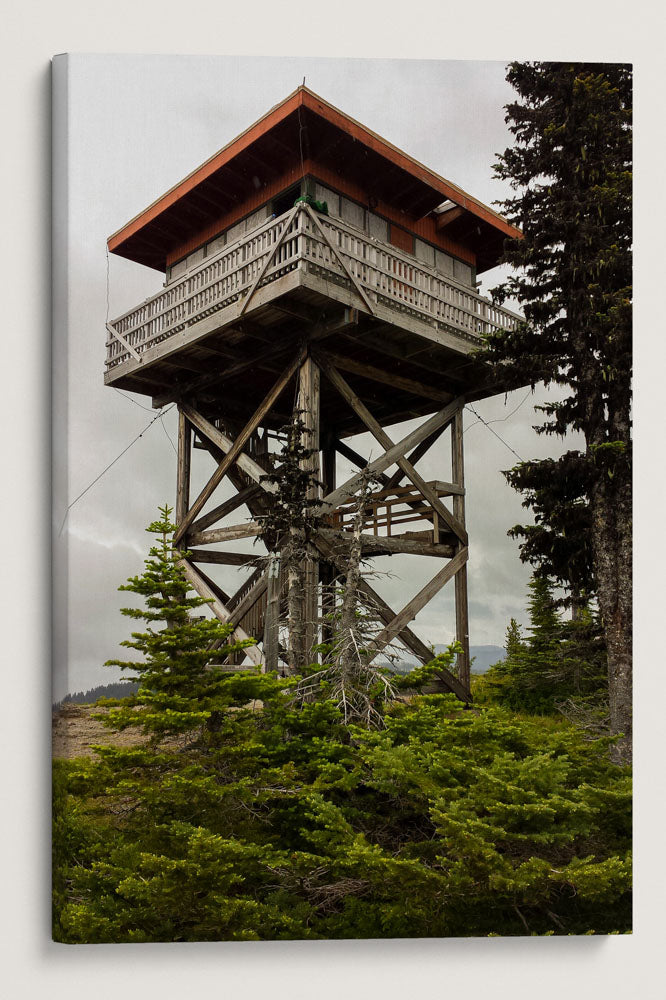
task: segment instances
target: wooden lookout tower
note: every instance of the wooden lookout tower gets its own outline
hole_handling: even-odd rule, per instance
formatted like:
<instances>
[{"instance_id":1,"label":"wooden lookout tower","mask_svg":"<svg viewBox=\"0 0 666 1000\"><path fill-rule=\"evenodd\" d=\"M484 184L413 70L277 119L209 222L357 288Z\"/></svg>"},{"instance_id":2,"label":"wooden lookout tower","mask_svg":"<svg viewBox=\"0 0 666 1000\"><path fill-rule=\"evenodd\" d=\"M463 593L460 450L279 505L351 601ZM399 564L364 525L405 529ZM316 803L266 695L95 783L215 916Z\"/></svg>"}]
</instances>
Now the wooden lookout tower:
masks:
<instances>
[{"instance_id":1,"label":"wooden lookout tower","mask_svg":"<svg viewBox=\"0 0 666 1000\"><path fill-rule=\"evenodd\" d=\"M178 544L192 553L183 566L193 588L210 601L214 614L235 626L235 637L259 640L246 651L253 662L272 669L281 665L275 618L280 602L279 552L247 577L254 556L232 550L237 539L261 536L260 518L270 507L275 484L265 478L274 465L270 444L275 431L288 423L294 407L304 416L324 517L307 565L305 595L311 645L317 641L321 585L340 573L350 534L354 497L373 474L360 541L364 558L407 553L430 557L437 571L402 609L391 609L364 580L361 584L384 624L371 649L375 655L397 640L423 663L432 658L431 649L408 627L416 615L450 580L455 590L455 631L463 649L455 675L442 671L442 686L466 700L470 697L462 411L465 403L505 390L471 354L484 331L513 327L520 318L477 294L476 276L498 263L505 239L519 234L500 215L306 89L301 87L108 239L109 251L165 273L163 290L108 324L105 384L151 396L155 408L175 401L179 412L176 518ZM207 451L213 460L208 481L196 497L190 489L193 446ZM215 580L216 566L246 566L244 582L229 596ZM443 476L427 482L417 469L427 450L438 444ZM368 431L373 439L372 455L363 457L348 439ZM356 472L342 483L336 480L337 455L356 465ZM419 421L399 437L385 428L415 418ZM219 488L231 485L235 494L223 500Z\"/></svg>"}]
</instances>

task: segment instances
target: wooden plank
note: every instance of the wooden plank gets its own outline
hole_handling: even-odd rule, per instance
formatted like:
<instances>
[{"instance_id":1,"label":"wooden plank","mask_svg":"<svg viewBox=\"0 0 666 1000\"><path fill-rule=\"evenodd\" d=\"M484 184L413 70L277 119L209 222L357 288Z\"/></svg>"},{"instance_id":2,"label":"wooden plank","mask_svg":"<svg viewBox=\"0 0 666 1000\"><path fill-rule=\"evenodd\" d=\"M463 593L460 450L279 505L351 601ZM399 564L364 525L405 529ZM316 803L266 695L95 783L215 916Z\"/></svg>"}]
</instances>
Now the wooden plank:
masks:
<instances>
[{"instance_id":1,"label":"wooden plank","mask_svg":"<svg viewBox=\"0 0 666 1000\"><path fill-rule=\"evenodd\" d=\"M388 453L396 446L392 441L364 404L335 368L322 358L320 362L325 374L345 400ZM436 512L465 546L468 540L466 529L447 509L442 503L436 493L405 457L397 457L397 464L418 490L428 501Z\"/></svg>"},{"instance_id":2,"label":"wooden plank","mask_svg":"<svg viewBox=\"0 0 666 1000\"><path fill-rule=\"evenodd\" d=\"M363 555L377 555L410 554L446 558L451 558L455 553L454 546L447 544L438 544L410 539L400 535L392 537L377 536L364 533L360 535ZM344 536L348 533L320 527L319 532L325 539L333 544L339 543L345 546L350 543Z\"/></svg>"},{"instance_id":3,"label":"wooden plank","mask_svg":"<svg viewBox=\"0 0 666 1000\"><path fill-rule=\"evenodd\" d=\"M376 638L370 645L369 649L374 649L373 658L384 648L398 636L407 624L415 618L418 613L460 569L466 562L468 555L468 548L463 548L456 555L430 582L415 595Z\"/></svg>"},{"instance_id":4,"label":"wooden plank","mask_svg":"<svg viewBox=\"0 0 666 1000\"><path fill-rule=\"evenodd\" d=\"M190 549L188 553L189 562L241 566L254 563L258 557L253 554L229 552L224 552L212 550Z\"/></svg>"},{"instance_id":5,"label":"wooden plank","mask_svg":"<svg viewBox=\"0 0 666 1000\"><path fill-rule=\"evenodd\" d=\"M300 352L285 369L268 394L238 435L224 458L208 481L180 524L174 536L174 541L176 545L224 477L231 466L238 458L248 440L275 403L296 371L301 361Z\"/></svg>"},{"instance_id":6,"label":"wooden plank","mask_svg":"<svg viewBox=\"0 0 666 1000\"><path fill-rule=\"evenodd\" d=\"M191 532L200 532L204 530L241 506L252 497L258 494L260 487L256 485L243 488L233 496L219 505L208 513L192 523L191 528Z\"/></svg>"},{"instance_id":7,"label":"wooden plank","mask_svg":"<svg viewBox=\"0 0 666 1000\"><path fill-rule=\"evenodd\" d=\"M408 450L414 447L440 427L449 421L459 406L465 401L459 398L428 419L425 423L411 432L404 438L367 466L365 472L373 473L382 472L402 458ZM350 499L361 485L366 473L359 473L334 491L326 496L323 501L324 505L334 508Z\"/></svg>"},{"instance_id":8,"label":"wooden plank","mask_svg":"<svg viewBox=\"0 0 666 1000\"><path fill-rule=\"evenodd\" d=\"M224 623L229 623L231 615L224 603L216 594L211 586L211 582L185 559L178 561L186 578L196 592L209 603L211 609L217 618ZM243 652L255 666L260 666L262 661L261 653L256 646L248 646ZM231 635L240 641L250 638L242 628L236 627Z\"/></svg>"},{"instance_id":9,"label":"wooden plank","mask_svg":"<svg viewBox=\"0 0 666 1000\"><path fill-rule=\"evenodd\" d=\"M383 370L373 365L335 353L327 351L325 355L326 360L340 370L355 374L431 400L435 402L446 403L451 401L454 397L451 393L400 375L392 371Z\"/></svg>"},{"instance_id":10,"label":"wooden plank","mask_svg":"<svg viewBox=\"0 0 666 1000\"><path fill-rule=\"evenodd\" d=\"M216 428L191 406L187 404L182 404L182 410L193 425L210 441L225 454L229 452L233 446L233 441L221 431ZM264 480L266 473L264 469L249 456L242 452L236 457L236 465L265 491L271 493L276 492L277 487L273 484Z\"/></svg>"},{"instance_id":11,"label":"wooden plank","mask_svg":"<svg viewBox=\"0 0 666 1000\"><path fill-rule=\"evenodd\" d=\"M178 417L178 443L177 476L176 506L175 515L177 525L181 523L185 517L189 506L191 454L191 445L192 433L191 426L179 408Z\"/></svg>"},{"instance_id":12,"label":"wooden plank","mask_svg":"<svg viewBox=\"0 0 666 1000\"><path fill-rule=\"evenodd\" d=\"M188 541L193 545L204 545L230 541L260 535L262 531L262 527L260 523L255 521L248 522L191 534L188 537Z\"/></svg>"}]
</instances>

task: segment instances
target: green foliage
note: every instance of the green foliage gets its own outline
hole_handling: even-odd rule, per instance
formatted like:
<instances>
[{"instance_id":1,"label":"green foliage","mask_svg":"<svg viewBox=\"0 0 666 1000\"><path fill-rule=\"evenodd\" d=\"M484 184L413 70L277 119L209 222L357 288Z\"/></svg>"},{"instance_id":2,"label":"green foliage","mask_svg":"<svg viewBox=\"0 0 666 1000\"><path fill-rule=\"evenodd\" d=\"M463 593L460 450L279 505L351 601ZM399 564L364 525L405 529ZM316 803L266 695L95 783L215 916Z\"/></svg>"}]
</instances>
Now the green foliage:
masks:
<instances>
[{"instance_id":1,"label":"green foliage","mask_svg":"<svg viewBox=\"0 0 666 1000\"><path fill-rule=\"evenodd\" d=\"M146 531L158 536L158 544L151 547L142 575L133 577L118 589L141 595L144 608L122 608L122 614L133 620L144 620L148 626L145 632L135 632L120 644L142 654L143 660L125 661L113 658L106 663L130 671L141 679L138 692L131 698L106 702L119 705L98 718L108 726L119 729L135 725L158 738L169 733L189 732L198 726L215 724L216 715L227 703L224 673L212 660L222 661L226 655L252 644L253 640L229 643L232 626L204 616L193 617L193 612L206 608L207 600L191 594L192 589L179 566L183 553L173 548L172 537L175 527L170 521L171 507L159 507L161 518L151 523Z\"/></svg>"},{"instance_id":2,"label":"green foliage","mask_svg":"<svg viewBox=\"0 0 666 1000\"><path fill-rule=\"evenodd\" d=\"M225 673L212 666L205 642L228 633L199 628L189 615L200 603L189 597L169 541L171 528L166 507L150 530L162 535L162 544L151 551L144 576L131 579L127 588L146 597L146 610L129 616L147 618L150 627L127 642L146 658L131 668L141 676L140 692L120 702L109 713L111 728L139 725L148 739L138 747L95 747L95 757L54 762L53 934L58 941L73 943L298 939L596 933L623 931L630 926L630 780L628 771L609 762L607 739L587 740L564 719L521 716L498 705L469 709L451 695L415 695L457 656L456 646L400 680L412 694L384 705L381 729L348 723L326 680L317 686L315 671L287 678L249 671ZM534 641L546 657L552 616L539 589L533 601ZM508 632L507 650L514 659L527 648L514 621ZM305 679L310 686L307 699L298 690Z\"/></svg>"},{"instance_id":3,"label":"green foliage","mask_svg":"<svg viewBox=\"0 0 666 1000\"><path fill-rule=\"evenodd\" d=\"M530 596L528 604L530 617L529 636L524 640L514 619L507 630L506 658L489 669L475 689L475 699L482 702L497 703L516 710L540 714L551 714L559 711L559 707L566 698L597 696L606 687L605 650L599 623L589 609L583 609L576 621L562 621L557 610L550 581L544 576L534 576L529 584Z\"/></svg>"},{"instance_id":4,"label":"green foliage","mask_svg":"<svg viewBox=\"0 0 666 1000\"><path fill-rule=\"evenodd\" d=\"M262 677L262 711L244 707L258 677L227 678L234 695L217 730L182 748L99 749L96 760L62 762L55 833L57 860L56 938L71 942L151 941L505 935L625 931L630 921L630 782L626 772L607 761L607 741L586 742L567 722L519 717L499 707L465 710L453 696L431 695L392 705L382 731L344 726L339 710L327 698L296 706L289 699L289 682Z\"/></svg>"}]
</instances>

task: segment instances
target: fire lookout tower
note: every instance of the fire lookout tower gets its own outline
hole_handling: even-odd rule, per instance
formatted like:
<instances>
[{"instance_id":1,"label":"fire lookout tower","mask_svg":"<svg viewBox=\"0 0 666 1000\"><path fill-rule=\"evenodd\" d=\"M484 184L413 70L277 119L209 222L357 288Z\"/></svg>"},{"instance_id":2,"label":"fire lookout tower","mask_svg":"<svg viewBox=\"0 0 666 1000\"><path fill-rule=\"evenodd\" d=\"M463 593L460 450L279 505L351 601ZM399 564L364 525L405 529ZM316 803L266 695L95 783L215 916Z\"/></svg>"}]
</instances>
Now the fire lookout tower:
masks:
<instances>
[{"instance_id":1,"label":"fire lookout tower","mask_svg":"<svg viewBox=\"0 0 666 1000\"><path fill-rule=\"evenodd\" d=\"M188 580L221 620L234 624L236 638L254 637L261 644L246 650L252 662L274 670L280 658L276 618L282 584L276 554L230 596L213 580L211 566L246 566L254 557L226 548L237 539L261 535L260 517L271 505L269 434L289 422L293 406L302 414L326 516L306 568L305 604L311 645L318 641L319 583L331 581L341 570L354 498L370 473L374 477L361 538L363 557L402 554L427 556L444 565L398 613L362 581L385 626L372 645L375 656L396 639L423 663L432 658L431 650L408 628L415 615L451 580L455 589L456 635L462 646L457 677L443 670L440 683L466 701L470 698L462 412L465 403L505 390L471 354L484 331L513 327L520 318L477 294L476 275L498 263L505 239L520 233L499 215L302 86L108 239L109 251L165 273L163 290L108 324L105 384L151 396L155 407L176 401L179 413L175 540L192 554L183 564ZM425 481L416 466L447 430L451 440L447 480ZM207 450L217 466L197 498L189 496L192 446ZM380 444L379 457L364 458L348 443L352 436L367 432ZM360 470L344 482L336 483L336 455L343 456ZM417 417L420 423L398 441L384 428ZM219 503L221 482L232 483L236 495ZM242 508L250 515L239 523Z\"/></svg>"}]
</instances>

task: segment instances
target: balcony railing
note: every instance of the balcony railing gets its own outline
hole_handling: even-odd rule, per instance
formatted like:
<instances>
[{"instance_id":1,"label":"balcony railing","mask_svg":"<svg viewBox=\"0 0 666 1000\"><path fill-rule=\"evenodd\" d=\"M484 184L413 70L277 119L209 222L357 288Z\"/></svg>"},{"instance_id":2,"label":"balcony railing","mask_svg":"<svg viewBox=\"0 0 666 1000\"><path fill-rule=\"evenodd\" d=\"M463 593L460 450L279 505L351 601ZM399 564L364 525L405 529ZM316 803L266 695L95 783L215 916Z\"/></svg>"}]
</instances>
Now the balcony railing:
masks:
<instances>
[{"instance_id":1,"label":"balcony railing","mask_svg":"<svg viewBox=\"0 0 666 1000\"><path fill-rule=\"evenodd\" d=\"M514 329L521 317L496 305L460 283L419 262L411 256L336 219L315 214L303 205L294 215L292 211L270 221L210 257L146 301L109 324L122 339L108 335L106 364L107 372L215 313L253 294L259 277L259 288L300 267L335 284L362 291L367 304L385 320L397 312L407 312L424 322L447 328L465 340L477 343L481 334L500 329Z\"/></svg>"}]
</instances>

